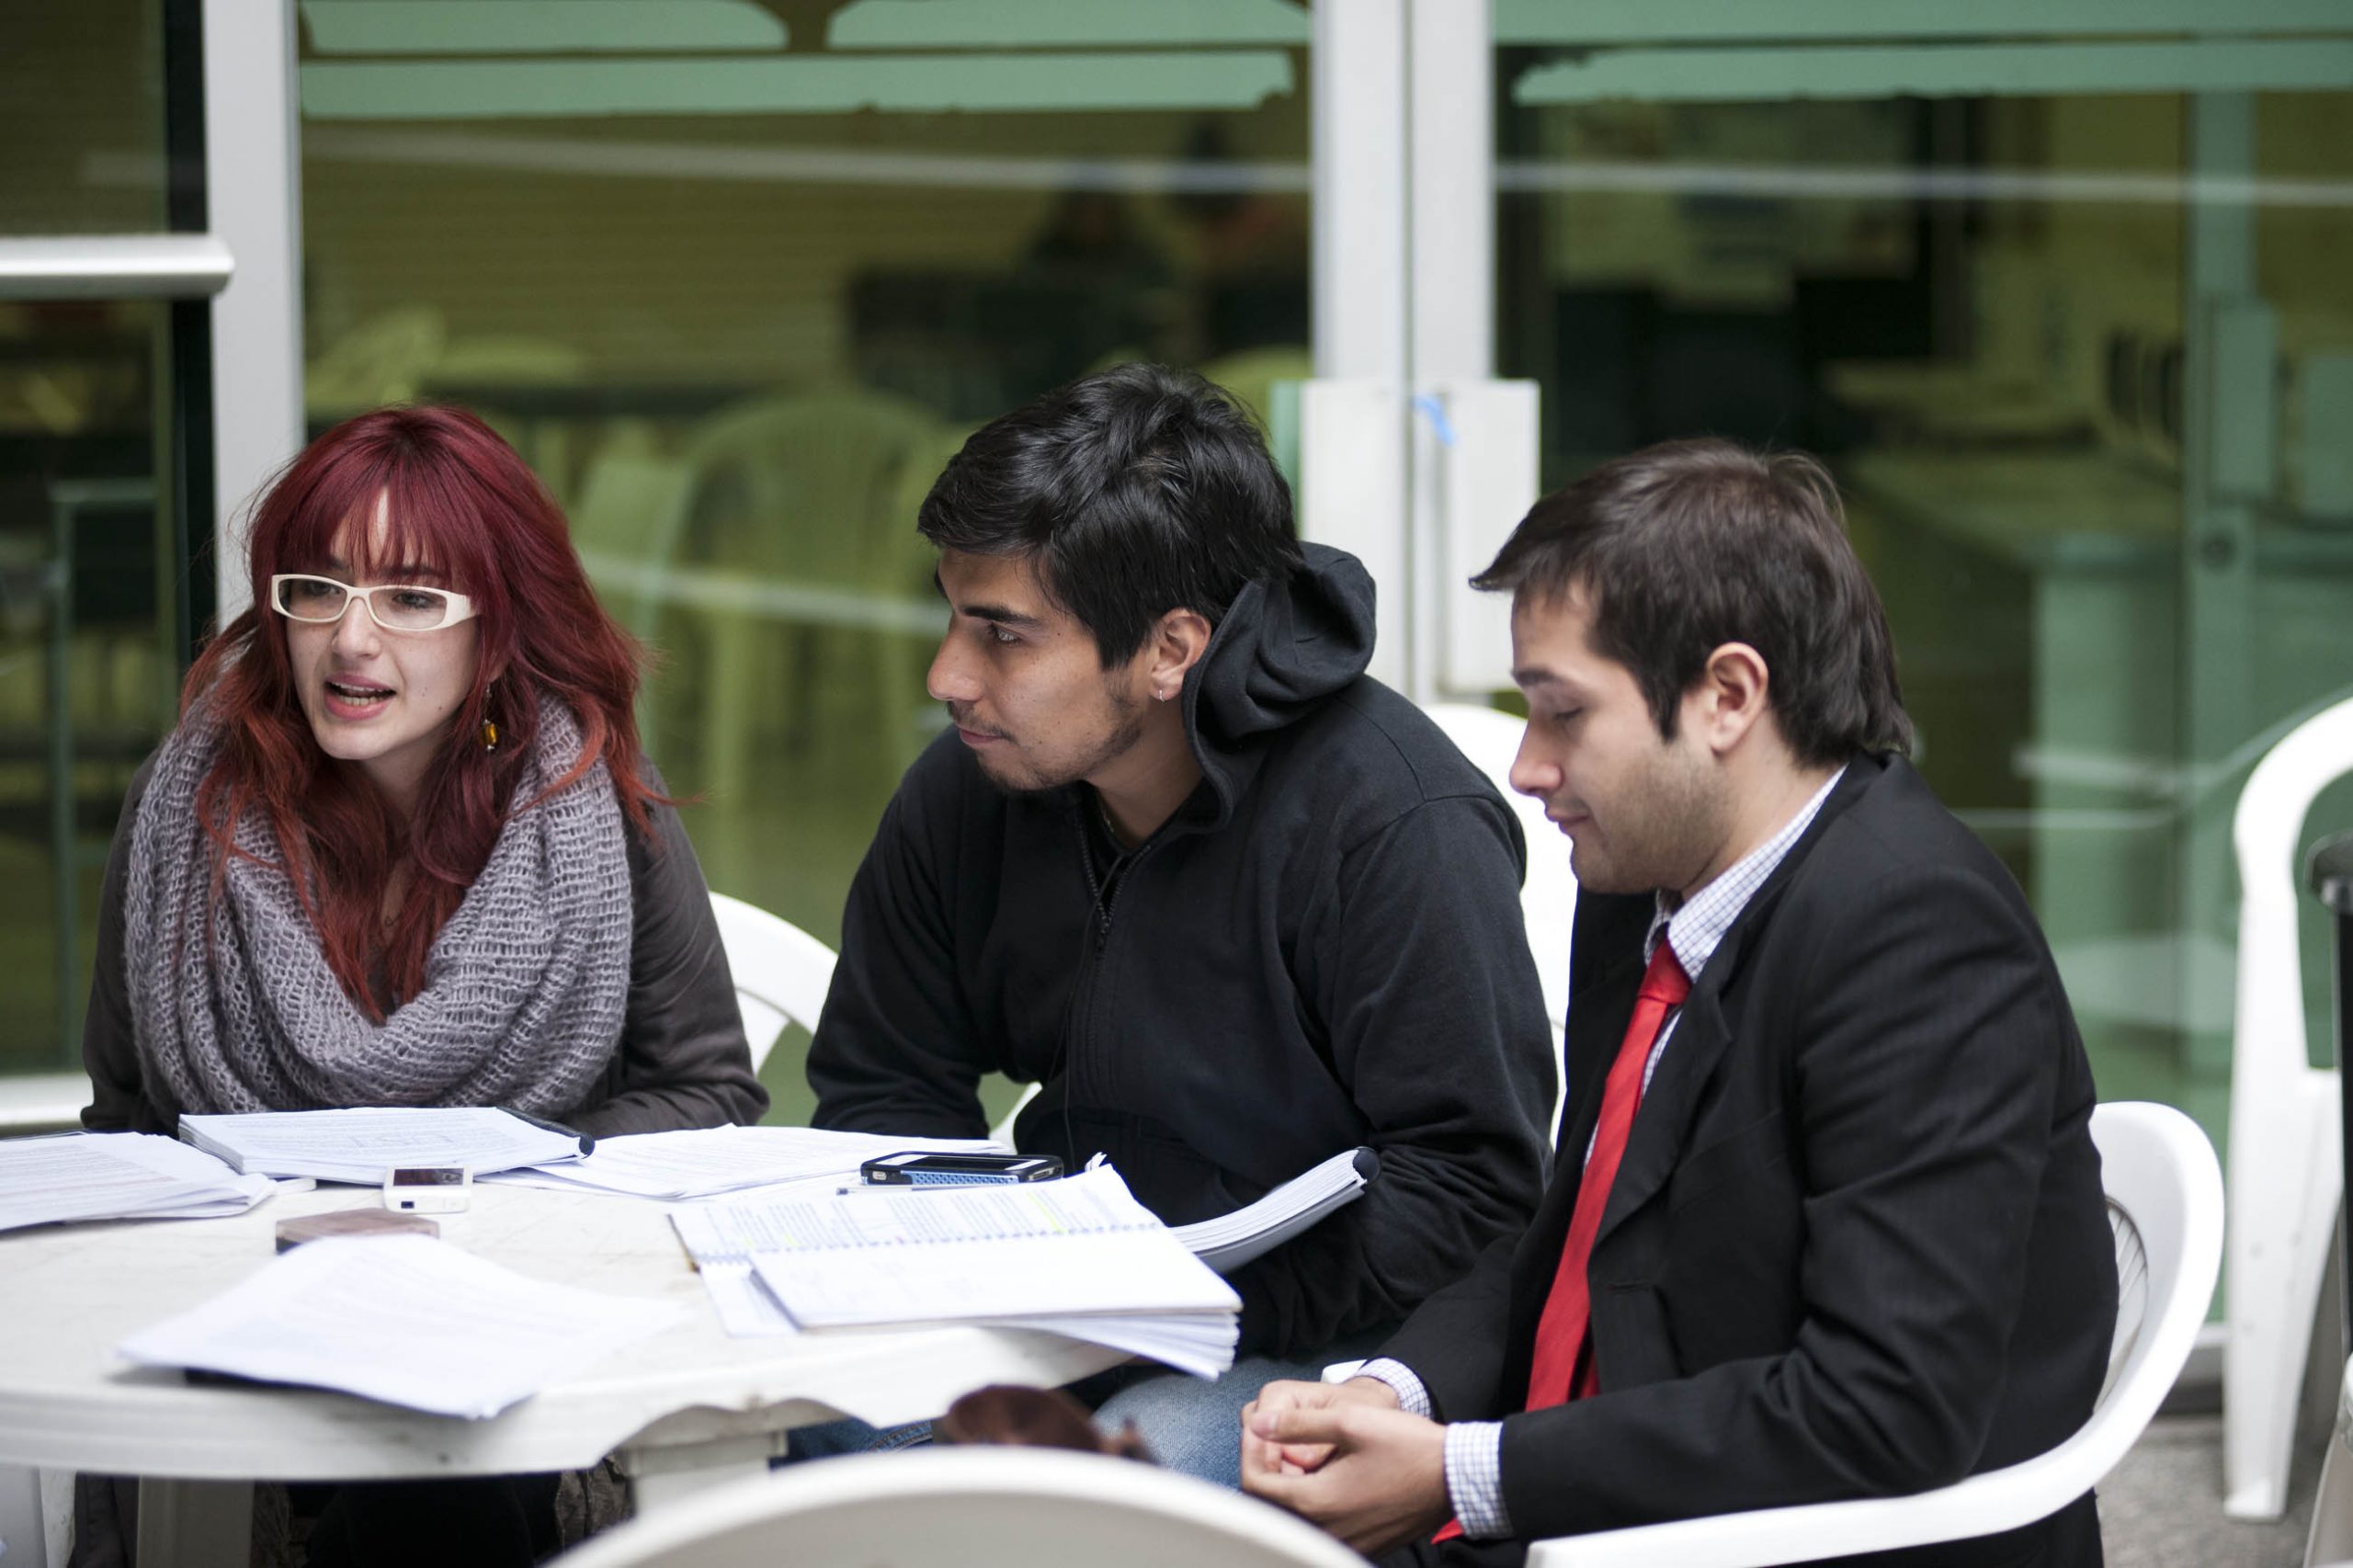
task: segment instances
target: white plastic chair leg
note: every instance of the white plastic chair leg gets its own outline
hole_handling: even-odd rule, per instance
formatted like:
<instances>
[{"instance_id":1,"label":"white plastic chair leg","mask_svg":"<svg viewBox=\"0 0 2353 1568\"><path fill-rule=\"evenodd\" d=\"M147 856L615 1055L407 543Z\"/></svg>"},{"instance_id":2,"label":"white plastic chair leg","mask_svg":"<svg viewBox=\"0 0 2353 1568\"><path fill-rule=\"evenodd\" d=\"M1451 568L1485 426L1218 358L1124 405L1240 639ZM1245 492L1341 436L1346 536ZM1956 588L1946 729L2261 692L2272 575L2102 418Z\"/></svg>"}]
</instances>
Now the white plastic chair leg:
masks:
<instances>
[{"instance_id":1,"label":"white plastic chair leg","mask_svg":"<svg viewBox=\"0 0 2353 1568\"><path fill-rule=\"evenodd\" d=\"M0 1466L0 1554L10 1568L63 1568L71 1551L74 1476L71 1471L38 1470L28 1467Z\"/></svg>"},{"instance_id":2,"label":"white plastic chair leg","mask_svg":"<svg viewBox=\"0 0 2353 1568\"><path fill-rule=\"evenodd\" d=\"M2224 1350L2226 1514L2237 1518L2271 1520L2284 1514L2295 1426L2305 1381L2305 1362L2322 1290L2341 1186L2339 1112L2333 1076L2313 1074L2290 1088L2256 1134L2234 1107L2234 1137L2259 1136L2268 1147L2261 1162L2234 1163L2240 1178L2233 1195L2227 1284L2228 1332Z\"/></svg>"},{"instance_id":3,"label":"white plastic chair leg","mask_svg":"<svg viewBox=\"0 0 2353 1568\"><path fill-rule=\"evenodd\" d=\"M40 1546L45 1537L39 1471L28 1468L0 1465L0 1551L14 1568L18 1562L41 1562L45 1559Z\"/></svg>"},{"instance_id":4,"label":"white plastic chair leg","mask_svg":"<svg viewBox=\"0 0 2353 1568\"><path fill-rule=\"evenodd\" d=\"M2336 1426L2326 1451L2304 1561L2307 1568L2336 1568L2353 1560L2353 1449L2348 1449L2348 1436L2353 1436L2353 1427L2348 1427L2348 1414L2353 1414L2341 1394ZM2353 1362L2347 1363L2345 1391L2353 1393Z\"/></svg>"}]
</instances>

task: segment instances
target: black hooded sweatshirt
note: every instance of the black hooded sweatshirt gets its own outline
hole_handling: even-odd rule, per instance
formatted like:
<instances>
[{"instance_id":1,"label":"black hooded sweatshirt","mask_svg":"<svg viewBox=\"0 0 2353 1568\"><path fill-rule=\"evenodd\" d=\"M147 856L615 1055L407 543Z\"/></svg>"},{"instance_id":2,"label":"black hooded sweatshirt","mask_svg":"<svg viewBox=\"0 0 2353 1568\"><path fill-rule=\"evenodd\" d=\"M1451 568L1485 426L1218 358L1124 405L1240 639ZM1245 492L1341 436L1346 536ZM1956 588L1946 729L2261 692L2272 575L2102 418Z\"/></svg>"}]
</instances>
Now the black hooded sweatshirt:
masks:
<instances>
[{"instance_id":1,"label":"black hooded sweatshirt","mask_svg":"<svg viewBox=\"0 0 2353 1568\"><path fill-rule=\"evenodd\" d=\"M1075 1165L1105 1151L1140 1200L1174 1225L1232 1210L1336 1152L1370 1145L1381 1163L1362 1199L1238 1272L1244 1352L1305 1355L1353 1332L1396 1321L1527 1221L1541 1190L1555 1057L1518 905L1525 848L1515 819L1488 782L1415 707L1364 673L1372 643L1373 585L1353 556L1313 544L1288 581L1252 584L1231 607L1184 687L1184 720L1204 780L1151 839L1123 854L1103 829L1089 786L1010 795L991 783L954 733L933 744L905 775L848 895L840 962L807 1062L820 1127L963 1138L985 1131L976 1080L989 1070L1044 1085L1017 1121L1017 1146Z\"/></svg>"}]
</instances>

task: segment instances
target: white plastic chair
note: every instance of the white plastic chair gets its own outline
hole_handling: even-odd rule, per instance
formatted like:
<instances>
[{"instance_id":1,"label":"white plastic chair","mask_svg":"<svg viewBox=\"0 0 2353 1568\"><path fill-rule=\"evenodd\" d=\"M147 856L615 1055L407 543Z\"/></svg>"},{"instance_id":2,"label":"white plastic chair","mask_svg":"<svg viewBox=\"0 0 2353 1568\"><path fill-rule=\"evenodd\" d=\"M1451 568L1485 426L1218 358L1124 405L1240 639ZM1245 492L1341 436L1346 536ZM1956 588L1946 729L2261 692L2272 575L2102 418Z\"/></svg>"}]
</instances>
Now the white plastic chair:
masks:
<instances>
[{"instance_id":1,"label":"white plastic chair","mask_svg":"<svg viewBox=\"0 0 2353 1568\"><path fill-rule=\"evenodd\" d=\"M1567 1016L1569 952L1577 891L1567 846L1540 801L1513 790L1508 777L1524 729L1524 722L1493 709L1465 704L1437 703L1424 710L1465 756L1491 779L1518 817L1527 846L1527 869L1521 898L1527 937L1539 975L1556 1053L1556 1077L1561 1081L1553 1115L1556 1131L1565 1083L1559 1060Z\"/></svg>"},{"instance_id":2,"label":"white plastic chair","mask_svg":"<svg viewBox=\"0 0 2353 1568\"><path fill-rule=\"evenodd\" d=\"M1923 1494L1761 1510L1535 1542L1527 1560L1530 1568L1755 1568L1973 1538L2015 1528L2049 1516L2097 1484L2137 1440L2188 1357L2214 1286L2222 1254L2223 1201L2220 1171L2211 1145L2193 1121L2177 1110L2154 1104L2121 1102L2097 1107L2091 1122L2116 1234L2120 1294L2107 1384L2087 1423L2059 1447L2034 1459Z\"/></svg>"},{"instance_id":3,"label":"white plastic chair","mask_svg":"<svg viewBox=\"0 0 2353 1568\"><path fill-rule=\"evenodd\" d=\"M1128 1568L1364 1568L1363 1561L1322 1532L1273 1506L1191 1478L1129 1460L1040 1449L949 1448L826 1460L717 1488L615 1528L561 1559L563 1568L1028 1568L1116 1563Z\"/></svg>"},{"instance_id":4,"label":"white plastic chair","mask_svg":"<svg viewBox=\"0 0 2353 1568\"><path fill-rule=\"evenodd\" d=\"M736 991L756 1073L789 1021L813 1031L829 989L836 956L825 944L775 915L731 896L714 892L710 896Z\"/></svg>"},{"instance_id":5,"label":"white plastic chair","mask_svg":"<svg viewBox=\"0 0 2353 1568\"><path fill-rule=\"evenodd\" d=\"M1008 1148L1014 1147L1016 1124L1022 1110L1041 1092L1042 1083L1032 1083L1026 1085L1013 1105L989 1131L988 1137Z\"/></svg>"},{"instance_id":6,"label":"white plastic chair","mask_svg":"<svg viewBox=\"0 0 2353 1568\"><path fill-rule=\"evenodd\" d=\"M2233 829L2241 891L2228 1164L2233 1223L2227 1244L2227 1335L2224 1346L2224 1508L2236 1518L2278 1518L2284 1510L2291 1447L2310 1342L2343 1181L2338 1074L2309 1066L2297 917L2301 892L2297 849L2309 807L2323 789L2353 767L2353 699L2327 708L2290 732L2256 764L2238 801Z\"/></svg>"}]
</instances>

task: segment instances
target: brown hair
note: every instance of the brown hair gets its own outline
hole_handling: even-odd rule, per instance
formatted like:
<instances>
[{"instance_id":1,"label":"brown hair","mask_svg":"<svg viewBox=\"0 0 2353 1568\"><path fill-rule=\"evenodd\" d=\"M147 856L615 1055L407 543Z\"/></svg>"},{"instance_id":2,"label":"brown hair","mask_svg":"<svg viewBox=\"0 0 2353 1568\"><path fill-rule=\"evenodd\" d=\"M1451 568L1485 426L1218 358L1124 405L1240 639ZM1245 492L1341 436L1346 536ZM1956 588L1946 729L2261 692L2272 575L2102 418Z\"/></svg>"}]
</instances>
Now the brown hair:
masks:
<instances>
[{"instance_id":1,"label":"brown hair","mask_svg":"<svg viewBox=\"0 0 2353 1568\"><path fill-rule=\"evenodd\" d=\"M1902 703L1884 609L1847 537L1836 485L1820 461L1801 452L1764 454L1712 437L1664 443L1611 461L1536 503L1473 586L1540 601L1557 601L1578 588L1591 600L1594 650L1631 671L1664 737L1673 736L1678 702L1718 647L1735 641L1756 648L1769 671L1768 701L1783 736L1802 763L1832 766L1860 751L1909 751L1914 732Z\"/></svg>"}]
</instances>

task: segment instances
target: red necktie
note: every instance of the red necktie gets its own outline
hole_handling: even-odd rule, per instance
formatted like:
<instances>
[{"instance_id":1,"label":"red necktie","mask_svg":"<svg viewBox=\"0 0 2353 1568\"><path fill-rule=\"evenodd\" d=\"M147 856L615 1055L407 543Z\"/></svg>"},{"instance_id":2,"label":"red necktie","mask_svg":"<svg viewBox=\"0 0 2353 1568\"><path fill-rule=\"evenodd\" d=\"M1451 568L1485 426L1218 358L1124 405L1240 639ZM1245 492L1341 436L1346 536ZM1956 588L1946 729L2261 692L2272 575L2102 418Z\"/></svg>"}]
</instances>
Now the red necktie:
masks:
<instances>
[{"instance_id":1,"label":"red necktie","mask_svg":"<svg viewBox=\"0 0 2353 1568\"><path fill-rule=\"evenodd\" d=\"M1662 938L1645 971L1628 1028L1608 1077L1590 1154L1586 1161L1559 1267L1536 1330L1526 1408L1538 1409L1568 1402L1573 1392L1580 1397L1594 1392L1597 1381L1589 1353L1590 1322L1587 1267L1611 1186L1623 1155L1642 1093L1648 1058L1668 1014L1688 994L1689 983L1669 943Z\"/></svg>"},{"instance_id":2,"label":"red necktie","mask_svg":"<svg viewBox=\"0 0 2353 1568\"><path fill-rule=\"evenodd\" d=\"M1589 1351L1590 1322L1587 1268L1591 1251L1642 1095L1648 1058L1670 1011L1686 999L1691 985L1667 941L1662 938L1644 973L1626 1034L1606 1080L1602 1104L1555 1278L1536 1328L1526 1408L1531 1410L1560 1404L1596 1392L1598 1379ZM1444 1540L1461 1534L1459 1521L1449 1523L1434 1540Z\"/></svg>"}]
</instances>

